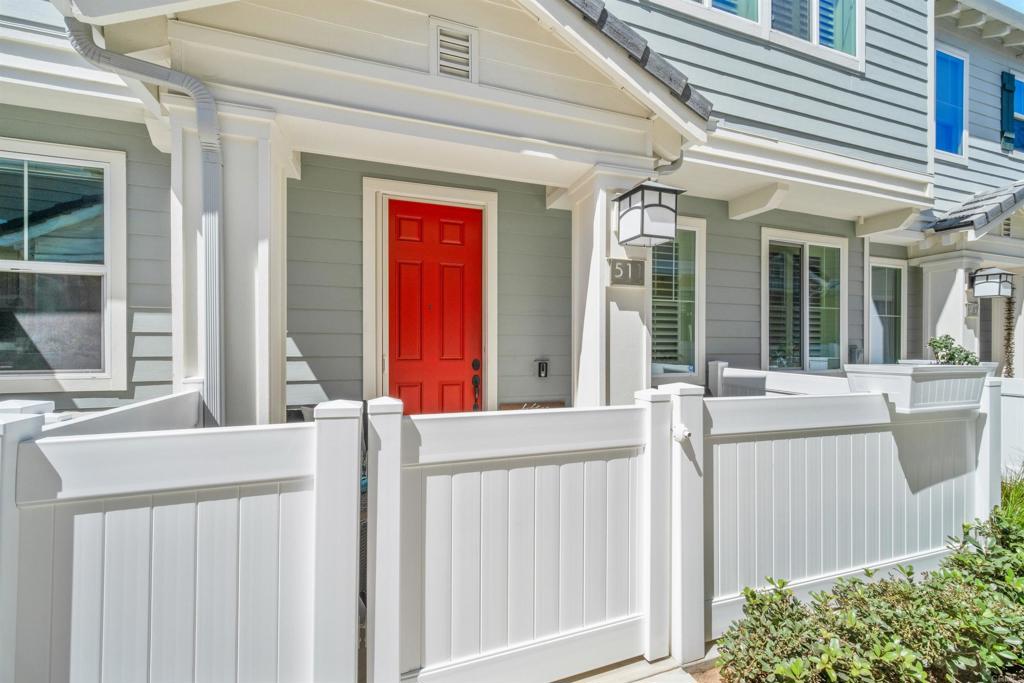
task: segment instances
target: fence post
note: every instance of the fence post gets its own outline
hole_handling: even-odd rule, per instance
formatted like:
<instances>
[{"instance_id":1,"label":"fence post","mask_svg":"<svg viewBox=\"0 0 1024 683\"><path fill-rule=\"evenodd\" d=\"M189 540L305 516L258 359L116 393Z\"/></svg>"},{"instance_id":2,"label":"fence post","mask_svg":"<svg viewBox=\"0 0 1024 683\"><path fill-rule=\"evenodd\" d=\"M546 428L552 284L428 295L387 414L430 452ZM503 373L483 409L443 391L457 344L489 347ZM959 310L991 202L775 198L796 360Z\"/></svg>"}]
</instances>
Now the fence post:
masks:
<instances>
[{"instance_id":1,"label":"fence post","mask_svg":"<svg viewBox=\"0 0 1024 683\"><path fill-rule=\"evenodd\" d=\"M358 663L359 526L362 402L337 400L319 404L314 411L316 429L314 571L313 640L313 676L315 683L346 683L357 680Z\"/></svg>"},{"instance_id":2,"label":"fence post","mask_svg":"<svg viewBox=\"0 0 1024 683\"><path fill-rule=\"evenodd\" d=\"M712 397L719 397L724 396L724 373L729 364L723 361L710 361L708 364L708 380L707 378L708 389Z\"/></svg>"},{"instance_id":3,"label":"fence post","mask_svg":"<svg viewBox=\"0 0 1024 683\"><path fill-rule=\"evenodd\" d=\"M44 419L43 413L0 414L0 680L14 682L17 621L19 522L19 515L16 503L16 474L18 450L21 442L40 437Z\"/></svg>"},{"instance_id":4,"label":"fence post","mask_svg":"<svg viewBox=\"0 0 1024 683\"><path fill-rule=\"evenodd\" d=\"M400 538L401 500L401 438L403 403L389 396L367 401L368 422L367 449L368 489L367 569L367 683L398 683L400 676L400 619L399 596L401 556Z\"/></svg>"},{"instance_id":5,"label":"fence post","mask_svg":"<svg viewBox=\"0 0 1024 683\"><path fill-rule=\"evenodd\" d=\"M640 604L644 618L643 641L645 659L652 661L668 656L670 628L670 506L671 404L669 394L649 388L635 393L635 403L645 409L645 444L639 460L638 497L640 505L640 574L639 578Z\"/></svg>"},{"instance_id":6,"label":"fence post","mask_svg":"<svg viewBox=\"0 0 1024 683\"><path fill-rule=\"evenodd\" d=\"M705 590L704 565L705 558L704 433L704 387L675 382L658 388L670 393L672 410L671 507L671 556L672 578L671 653L681 664L701 659L705 656Z\"/></svg>"},{"instance_id":7,"label":"fence post","mask_svg":"<svg viewBox=\"0 0 1024 683\"><path fill-rule=\"evenodd\" d=\"M976 504L975 516L981 519L987 519L994 507L1000 504L1002 468L1001 463L1001 404L1001 378L993 377L986 377L981 400L979 420L981 427L978 441L978 462L975 480L976 484L975 498Z\"/></svg>"}]
</instances>

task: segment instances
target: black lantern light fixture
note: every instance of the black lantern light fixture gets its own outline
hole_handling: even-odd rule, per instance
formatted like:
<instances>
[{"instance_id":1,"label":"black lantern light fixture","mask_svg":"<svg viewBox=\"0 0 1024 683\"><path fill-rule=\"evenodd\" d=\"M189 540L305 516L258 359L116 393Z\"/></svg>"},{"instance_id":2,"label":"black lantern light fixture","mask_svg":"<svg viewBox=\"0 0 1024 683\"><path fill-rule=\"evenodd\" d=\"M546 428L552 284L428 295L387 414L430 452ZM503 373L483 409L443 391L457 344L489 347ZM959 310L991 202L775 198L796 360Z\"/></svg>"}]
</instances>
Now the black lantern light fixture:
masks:
<instances>
[{"instance_id":1,"label":"black lantern light fixture","mask_svg":"<svg viewBox=\"0 0 1024 683\"><path fill-rule=\"evenodd\" d=\"M1011 297L1013 293L1012 273L998 268L984 268L973 272L971 281L972 291L975 298Z\"/></svg>"},{"instance_id":2,"label":"black lantern light fixture","mask_svg":"<svg viewBox=\"0 0 1024 683\"><path fill-rule=\"evenodd\" d=\"M619 243L623 245L650 247L675 240L678 197L684 190L646 180L615 198L618 209L618 221Z\"/></svg>"}]
</instances>

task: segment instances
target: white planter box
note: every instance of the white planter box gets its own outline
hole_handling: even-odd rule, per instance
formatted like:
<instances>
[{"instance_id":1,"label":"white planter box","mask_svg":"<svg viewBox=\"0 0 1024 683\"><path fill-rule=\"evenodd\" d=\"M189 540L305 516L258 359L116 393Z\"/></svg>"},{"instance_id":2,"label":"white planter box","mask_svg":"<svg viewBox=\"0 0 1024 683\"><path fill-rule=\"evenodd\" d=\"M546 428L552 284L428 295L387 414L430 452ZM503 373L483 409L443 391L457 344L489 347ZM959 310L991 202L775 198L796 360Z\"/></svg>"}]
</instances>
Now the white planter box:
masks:
<instances>
[{"instance_id":1,"label":"white planter box","mask_svg":"<svg viewBox=\"0 0 1024 683\"><path fill-rule=\"evenodd\" d=\"M900 364L875 364L847 365L845 369L851 392L884 392L894 404L898 413L913 413L979 407L986 376L995 372L996 364L988 363L977 366L954 366L933 364L926 361L901 362Z\"/></svg>"}]
</instances>

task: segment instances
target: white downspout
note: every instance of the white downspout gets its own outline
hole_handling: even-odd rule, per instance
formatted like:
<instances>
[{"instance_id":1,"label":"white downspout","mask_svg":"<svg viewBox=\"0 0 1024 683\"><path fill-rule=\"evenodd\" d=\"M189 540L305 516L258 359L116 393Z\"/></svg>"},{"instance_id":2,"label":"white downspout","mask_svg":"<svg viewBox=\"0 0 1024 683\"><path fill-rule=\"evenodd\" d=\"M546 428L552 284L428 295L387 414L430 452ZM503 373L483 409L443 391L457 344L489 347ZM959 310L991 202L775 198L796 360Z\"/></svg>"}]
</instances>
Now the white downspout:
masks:
<instances>
[{"instance_id":1,"label":"white downspout","mask_svg":"<svg viewBox=\"0 0 1024 683\"><path fill-rule=\"evenodd\" d=\"M205 314L204 397L208 413L215 424L224 424L222 313L222 267L220 227L223 213L222 184L223 166L216 106L213 95L203 82L189 74L100 48L93 39L92 26L72 17L65 17L70 43L79 55L97 67L129 78L165 86L189 93L195 103L198 136L202 152L201 180L203 189L201 226L205 256Z\"/></svg>"}]
</instances>

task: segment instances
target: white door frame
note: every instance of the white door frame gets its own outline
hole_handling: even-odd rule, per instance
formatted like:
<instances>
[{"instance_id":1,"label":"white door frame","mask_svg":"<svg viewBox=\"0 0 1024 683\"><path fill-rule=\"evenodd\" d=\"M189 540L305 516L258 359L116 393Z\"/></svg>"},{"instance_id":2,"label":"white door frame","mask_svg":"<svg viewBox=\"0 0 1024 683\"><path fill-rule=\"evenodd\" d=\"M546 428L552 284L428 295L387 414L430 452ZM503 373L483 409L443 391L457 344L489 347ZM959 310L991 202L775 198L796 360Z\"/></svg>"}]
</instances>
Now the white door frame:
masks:
<instances>
[{"instance_id":1,"label":"white door frame","mask_svg":"<svg viewBox=\"0 0 1024 683\"><path fill-rule=\"evenodd\" d=\"M389 199L400 199L461 206L480 209L483 213L482 304L483 336L483 377L484 383L483 410L497 410L497 327L497 193L377 178L363 177L363 286L362 291L363 313L363 396L367 399L385 395L388 387L388 267L387 212Z\"/></svg>"}]
</instances>

